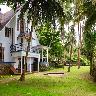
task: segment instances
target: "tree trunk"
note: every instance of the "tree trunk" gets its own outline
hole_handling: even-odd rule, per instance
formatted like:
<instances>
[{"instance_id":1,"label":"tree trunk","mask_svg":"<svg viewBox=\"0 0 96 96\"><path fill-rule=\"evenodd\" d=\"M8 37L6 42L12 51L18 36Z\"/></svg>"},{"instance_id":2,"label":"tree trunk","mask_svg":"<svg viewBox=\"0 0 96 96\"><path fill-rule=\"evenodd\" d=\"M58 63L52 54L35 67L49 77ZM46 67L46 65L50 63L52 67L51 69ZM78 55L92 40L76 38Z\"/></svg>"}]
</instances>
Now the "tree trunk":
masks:
<instances>
[{"instance_id":1,"label":"tree trunk","mask_svg":"<svg viewBox=\"0 0 96 96\"><path fill-rule=\"evenodd\" d=\"M66 63L65 59L65 55L66 53L64 49L64 58L63 62L64 66L63 64L63 70Z\"/></svg>"},{"instance_id":2,"label":"tree trunk","mask_svg":"<svg viewBox=\"0 0 96 96\"><path fill-rule=\"evenodd\" d=\"M72 55L72 49L73 49L71 44L70 48L71 46L70 51L70 60L68 70L68 72L70 72L70 68L72 63L71 61Z\"/></svg>"},{"instance_id":3,"label":"tree trunk","mask_svg":"<svg viewBox=\"0 0 96 96\"><path fill-rule=\"evenodd\" d=\"M27 63L27 59L28 53L30 50L30 43L32 40L32 35L33 27L31 25L31 30L29 34L31 35L27 38L28 46L27 47L25 59L26 59L25 62L26 63ZM22 72L21 76L19 80L21 81L25 81L25 67L23 62L23 66L24 70Z\"/></svg>"},{"instance_id":4,"label":"tree trunk","mask_svg":"<svg viewBox=\"0 0 96 96\"><path fill-rule=\"evenodd\" d=\"M23 81L25 81L25 69L24 62L23 61L22 66L21 70L22 68L22 73L20 79L18 80ZM21 47L23 47L23 38L21 38ZM24 58L23 56L21 63L22 62Z\"/></svg>"},{"instance_id":5,"label":"tree trunk","mask_svg":"<svg viewBox=\"0 0 96 96\"><path fill-rule=\"evenodd\" d=\"M25 74L24 69L19 80L21 81L25 81Z\"/></svg>"},{"instance_id":6,"label":"tree trunk","mask_svg":"<svg viewBox=\"0 0 96 96\"><path fill-rule=\"evenodd\" d=\"M78 70L80 67L80 48L78 48Z\"/></svg>"},{"instance_id":7,"label":"tree trunk","mask_svg":"<svg viewBox=\"0 0 96 96\"><path fill-rule=\"evenodd\" d=\"M96 82L96 65L94 65L92 70L93 74L92 74L94 82Z\"/></svg>"},{"instance_id":8,"label":"tree trunk","mask_svg":"<svg viewBox=\"0 0 96 96\"><path fill-rule=\"evenodd\" d=\"M78 70L80 67L80 58L81 50L80 52L82 44L80 43L82 43L81 40L81 22L80 24L78 20L78 33L79 37L78 48ZM80 33L79 34L79 32L80 32Z\"/></svg>"},{"instance_id":9,"label":"tree trunk","mask_svg":"<svg viewBox=\"0 0 96 96\"><path fill-rule=\"evenodd\" d=\"M64 28L64 24L61 24L61 38L64 45L64 35L65 37ZM63 64L64 62L63 68L64 70L65 60L65 49L64 51L64 55Z\"/></svg>"},{"instance_id":10,"label":"tree trunk","mask_svg":"<svg viewBox=\"0 0 96 96\"><path fill-rule=\"evenodd\" d=\"M93 75L93 57L91 52L90 55L90 75Z\"/></svg>"}]
</instances>

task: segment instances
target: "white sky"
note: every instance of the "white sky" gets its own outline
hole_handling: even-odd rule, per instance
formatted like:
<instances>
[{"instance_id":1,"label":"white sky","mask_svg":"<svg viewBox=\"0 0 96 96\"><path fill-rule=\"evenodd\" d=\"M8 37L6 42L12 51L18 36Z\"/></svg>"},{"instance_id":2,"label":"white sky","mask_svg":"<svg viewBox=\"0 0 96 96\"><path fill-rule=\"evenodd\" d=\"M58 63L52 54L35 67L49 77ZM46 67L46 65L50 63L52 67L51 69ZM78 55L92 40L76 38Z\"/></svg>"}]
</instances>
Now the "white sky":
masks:
<instances>
[{"instance_id":1,"label":"white sky","mask_svg":"<svg viewBox=\"0 0 96 96\"><path fill-rule=\"evenodd\" d=\"M2 12L3 14L10 10L11 10L11 8L5 5L0 5L1 10L1 14Z\"/></svg>"}]
</instances>

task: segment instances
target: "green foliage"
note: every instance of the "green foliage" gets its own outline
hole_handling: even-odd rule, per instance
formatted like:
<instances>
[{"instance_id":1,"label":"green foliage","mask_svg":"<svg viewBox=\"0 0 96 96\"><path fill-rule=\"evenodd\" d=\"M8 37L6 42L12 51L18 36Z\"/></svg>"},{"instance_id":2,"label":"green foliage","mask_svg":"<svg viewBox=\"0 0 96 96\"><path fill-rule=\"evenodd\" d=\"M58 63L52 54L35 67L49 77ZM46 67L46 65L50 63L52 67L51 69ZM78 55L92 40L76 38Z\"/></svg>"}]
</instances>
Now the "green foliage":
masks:
<instances>
[{"instance_id":1,"label":"green foliage","mask_svg":"<svg viewBox=\"0 0 96 96\"><path fill-rule=\"evenodd\" d=\"M87 57L90 62L90 73L92 76L92 71L94 66L92 65L94 65L93 62L94 56L96 56L96 47L95 49L96 43L96 31L95 33L96 29L95 31L96 27L95 29L96 23L95 25L96 21L96 1L94 0L76 0L78 1L77 4L78 6L76 8L77 12L76 16L78 17L77 21L79 22L81 20L82 22L82 19L85 20L85 23L83 35L84 42L83 45L84 49L83 47L82 53Z\"/></svg>"},{"instance_id":2,"label":"green foliage","mask_svg":"<svg viewBox=\"0 0 96 96\"><path fill-rule=\"evenodd\" d=\"M52 28L48 23L45 23L45 24L41 26L37 29L38 35L40 42L40 44L50 47L54 46L52 45L60 41L60 33L58 30L57 32L53 29Z\"/></svg>"},{"instance_id":3,"label":"green foliage","mask_svg":"<svg viewBox=\"0 0 96 96\"><path fill-rule=\"evenodd\" d=\"M50 52L51 54L59 58L60 57L62 57L64 49L61 43L59 42L53 44L51 49Z\"/></svg>"},{"instance_id":4,"label":"green foliage","mask_svg":"<svg viewBox=\"0 0 96 96\"><path fill-rule=\"evenodd\" d=\"M86 50L87 50L87 54L86 54L89 59L92 53L93 54L94 54L96 43L96 34L95 30L93 31L94 30L90 30L86 32L84 32L84 43L85 41L84 45Z\"/></svg>"},{"instance_id":5,"label":"green foliage","mask_svg":"<svg viewBox=\"0 0 96 96\"><path fill-rule=\"evenodd\" d=\"M49 51L49 55L51 56L49 56L52 61L53 58L53 60L57 58L58 59L62 58L62 57L64 50L64 49L61 43L60 42L60 32L59 31L55 31L50 25L49 23L45 23L44 25L40 26L38 30L37 30L40 43L42 45L50 47Z\"/></svg>"},{"instance_id":6,"label":"green foliage","mask_svg":"<svg viewBox=\"0 0 96 96\"><path fill-rule=\"evenodd\" d=\"M40 72L48 71L53 69L53 67L49 66L45 66L44 64L40 64Z\"/></svg>"},{"instance_id":7,"label":"green foliage","mask_svg":"<svg viewBox=\"0 0 96 96\"><path fill-rule=\"evenodd\" d=\"M76 45L76 38L74 29L74 25L73 24L70 28L69 32L66 32L65 37L65 46L66 48L69 44L69 46L72 45L72 46Z\"/></svg>"},{"instance_id":8,"label":"green foliage","mask_svg":"<svg viewBox=\"0 0 96 96\"><path fill-rule=\"evenodd\" d=\"M83 64L83 66L90 65L90 63L88 59L87 60L86 56L82 55L80 57L80 63L81 67ZM72 59L73 65L74 63L77 64L78 58L78 56L77 55L73 55Z\"/></svg>"},{"instance_id":9,"label":"green foliage","mask_svg":"<svg viewBox=\"0 0 96 96\"><path fill-rule=\"evenodd\" d=\"M73 24L70 28L69 32L67 32L66 31L65 36L64 48L66 52L65 56L66 54L66 60L70 60L72 58L72 54L75 52L73 52L76 44L76 40L74 28L74 26Z\"/></svg>"},{"instance_id":10,"label":"green foliage","mask_svg":"<svg viewBox=\"0 0 96 96\"><path fill-rule=\"evenodd\" d=\"M94 57L96 57L96 33L94 29L95 29L93 26L93 31L91 27L91 30L87 31L84 32L84 42L85 48L87 52L87 54L86 55L90 62L90 73L92 76L94 71L93 68L94 70L94 65L93 60L94 62Z\"/></svg>"},{"instance_id":11,"label":"green foliage","mask_svg":"<svg viewBox=\"0 0 96 96\"><path fill-rule=\"evenodd\" d=\"M95 2L93 5L93 0L75 0L78 2L76 4L74 3L76 7L76 9L74 10L76 10L75 14L75 18L78 23L79 21L84 19L86 17L87 18L85 23L85 27L84 30L88 30L87 31L91 29L92 28L92 24L93 26L96 22L96 17L95 19L96 15L96 9Z\"/></svg>"},{"instance_id":12,"label":"green foliage","mask_svg":"<svg viewBox=\"0 0 96 96\"><path fill-rule=\"evenodd\" d=\"M96 17L95 19L96 15L96 6L92 4L92 1L91 0L87 0L89 1L85 2L83 6L84 6L84 10L83 8L85 14L86 14L87 19L88 18L85 25L85 30L89 30L93 27L91 26L94 25L96 21Z\"/></svg>"}]
</instances>

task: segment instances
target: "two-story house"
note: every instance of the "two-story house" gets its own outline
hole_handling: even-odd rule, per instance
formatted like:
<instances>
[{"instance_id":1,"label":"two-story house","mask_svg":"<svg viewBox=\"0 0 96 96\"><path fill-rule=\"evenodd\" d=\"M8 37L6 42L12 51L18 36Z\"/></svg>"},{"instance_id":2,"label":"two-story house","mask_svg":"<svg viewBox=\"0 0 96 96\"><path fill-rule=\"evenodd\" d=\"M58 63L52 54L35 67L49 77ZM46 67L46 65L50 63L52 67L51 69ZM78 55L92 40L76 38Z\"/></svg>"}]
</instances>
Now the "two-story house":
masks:
<instances>
[{"instance_id":1,"label":"two-story house","mask_svg":"<svg viewBox=\"0 0 96 96\"><path fill-rule=\"evenodd\" d=\"M39 42L37 35L35 31L35 28L32 28L32 24L27 22L27 17L25 14L22 20L19 19L20 11L20 9L18 10L14 13L14 12L15 11L11 10L4 14L1 14L0 21L0 63L5 64L11 64L14 68L19 70L21 73L22 75L23 68L23 64L24 64L26 71L32 72L33 70L38 71L39 71L39 67L40 61L41 59L42 63L45 59L47 63L45 64L48 64L48 47L40 45ZM43 55L43 49L46 50L46 56ZM28 48L28 41L29 37L31 41L29 45L30 45ZM42 54L39 53L41 52Z\"/></svg>"}]
</instances>

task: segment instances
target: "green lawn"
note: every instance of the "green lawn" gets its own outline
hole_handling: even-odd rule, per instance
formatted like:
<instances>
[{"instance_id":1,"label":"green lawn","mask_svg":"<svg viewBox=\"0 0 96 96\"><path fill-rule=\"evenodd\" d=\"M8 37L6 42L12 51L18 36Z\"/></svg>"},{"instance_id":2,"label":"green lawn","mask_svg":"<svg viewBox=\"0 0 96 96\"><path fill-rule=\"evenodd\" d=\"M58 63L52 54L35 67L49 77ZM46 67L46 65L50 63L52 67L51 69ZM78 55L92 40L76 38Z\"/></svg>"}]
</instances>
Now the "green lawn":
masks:
<instances>
[{"instance_id":1,"label":"green lawn","mask_svg":"<svg viewBox=\"0 0 96 96\"><path fill-rule=\"evenodd\" d=\"M59 77L43 75L43 73L38 73L27 75L26 76L26 80L25 82L21 82L16 79L18 79L18 75L17 77L13 76L15 77L8 77L1 79L0 80L0 96L96 96L96 85L92 80L89 74L89 67L82 67L79 69L76 68L78 67L72 67L70 73L67 72L67 68L63 69L56 69L51 71L58 72L64 71L64 73L65 73L63 77Z\"/></svg>"}]
</instances>

